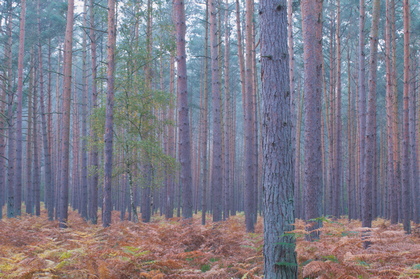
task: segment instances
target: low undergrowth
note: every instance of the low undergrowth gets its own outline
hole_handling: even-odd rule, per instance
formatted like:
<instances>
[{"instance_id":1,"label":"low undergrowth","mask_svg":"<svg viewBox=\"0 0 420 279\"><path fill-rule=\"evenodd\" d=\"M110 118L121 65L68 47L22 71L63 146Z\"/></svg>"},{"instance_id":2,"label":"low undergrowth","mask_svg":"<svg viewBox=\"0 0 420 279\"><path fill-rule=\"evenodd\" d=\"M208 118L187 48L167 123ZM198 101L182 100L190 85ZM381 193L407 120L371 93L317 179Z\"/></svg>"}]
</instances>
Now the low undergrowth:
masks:
<instances>
[{"instance_id":1,"label":"low undergrowth","mask_svg":"<svg viewBox=\"0 0 420 279\"><path fill-rule=\"evenodd\" d=\"M234 216L223 222L201 225L199 215L187 222L176 218L168 220L158 216L150 223L135 224L127 221L115 221L109 228L88 224L74 212L70 212L68 229L59 229L57 222L49 222L44 214L40 217L24 216L14 219L4 219L0 221L0 278L263 278L262 231L262 219L258 222L255 233L245 233L243 216ZM376 220L368 237L372 244L366 251L362 246L360 222L342 219L334 221L326 219L321 230L322 235L320 241L308 243L304 240L305 230L303 221L297 221L295 231L300 278L420 278L420 238L418 234L407 236L399 225L392 226L385 220ZM118 213L114 212L113 220L118 220Z\"/></svg>"}]
</instances>

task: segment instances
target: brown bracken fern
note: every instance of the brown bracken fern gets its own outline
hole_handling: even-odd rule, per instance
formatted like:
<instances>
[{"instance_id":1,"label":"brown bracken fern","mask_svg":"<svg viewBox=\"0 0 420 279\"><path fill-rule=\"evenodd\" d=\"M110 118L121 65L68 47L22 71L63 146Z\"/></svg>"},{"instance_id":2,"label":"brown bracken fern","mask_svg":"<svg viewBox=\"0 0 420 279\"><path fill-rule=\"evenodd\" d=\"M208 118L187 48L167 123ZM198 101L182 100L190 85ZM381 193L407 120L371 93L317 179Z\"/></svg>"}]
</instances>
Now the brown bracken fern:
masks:
<instances>
[{"instance_id":1,"label":"brown bracken fern","mask_svg":"<svg viewBox=\"0 0 420 279\"><path fill-rule=\"evenodd\" d=\"M258 221L255 233L245 233L244 216L234 216L225 221L201 226L199 216L187 221L175 218L168 220L158 216L154 216L152 223L134 223L126 221L118 221L118 213L114 212L112 225L105 229L98 225L91 225L82 220L76 212L71 211L69 217L69 229L58 229L58 223L48 221L44 211L41 217L23 216L19 219L5 219L0 221L0 278L192 278L263 278L262 231L262 220ZM305 242L304 237L306 232L304 222L298 220L294 231L297 241L296 249L299 263L299 278L329 278L333 279L368 278L420 278L420 234L405 235L401 226L391 226L387 220L376 220L368 238L373 243L369 249L363 249L361 235L365 229L360 227L360 222L341 219L333 221L326 219L321 230L321 239L316 242Z\"/></svg>"}]
</instances>

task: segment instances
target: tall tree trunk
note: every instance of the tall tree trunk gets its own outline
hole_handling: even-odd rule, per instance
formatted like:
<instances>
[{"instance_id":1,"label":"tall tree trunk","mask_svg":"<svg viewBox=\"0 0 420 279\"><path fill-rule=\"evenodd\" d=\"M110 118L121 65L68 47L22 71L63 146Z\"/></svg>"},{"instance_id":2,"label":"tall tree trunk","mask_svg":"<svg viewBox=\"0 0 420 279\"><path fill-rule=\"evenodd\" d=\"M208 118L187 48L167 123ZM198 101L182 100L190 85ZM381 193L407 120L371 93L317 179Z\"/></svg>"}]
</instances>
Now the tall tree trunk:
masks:
<instances>
[{"instance_id":1,"label":"tall tree trunk","mask_svg":"<svg viewBox=\"0 0 420 279\"><path fill-rule=\"evenodd\" d=\"M103 199L103 227L107 227L111 225L112 202L112 172L113 150L113 118L114 96L115 51L116 43L115 0L108 0L108 31L107 54L107 95L106 112L105 131L104 140L105 144L104 151L104 176Z\"/></svg>"},{"instance_id":2,"label":"tall tree trunk","mask_svg":"<svg viewBox=\"0 0 420 279\"><path fill-rule=\"evenodd\" d=\"M420 200L419 191L418 171L418 145L415 143L418 141L419 137L417 133L416 124L417 126L419 122L415 120L419 113L417 110L417 105L419 97L418 94L416 97L416 87L419 83L416 79L417 72L415 67L417 63L413 62L413 66L411 69L412 74L411 79L412 81L410 91L409 114L410 146L411 153L410 154L411 168L410 177L412 193L413 211L413 220L416 224L420 224L420 204L415 201ZM414 52L412 56L416 57L416 52ZM417 77L418 80L418 74Z\"/></svg>"},{"instance_id":3,"label":"tall tree trunk","mask_svg":"<svg viewBox=\"0 0 420 279\"><path fill-rule=\"evenodd\" d=\"M376 146L376 89L377 67L378 32L379 22L380 4L380 0L374 0L373 5L373 11L372 24L370 36L370 73L368 97L368 101L366 125L365 138L364 160L365 164L364 169L365 170L362 187L362 227L372 227L372 191L375 181L374 177L376 174L375 170ZM364 247L366 248L370 245L370 241L364 241Z\"/></svg>"},{"instance_id":4,"label":"tall tree trunk","mask_svg":"<svg viewBox=\"0 0 420 279\"><path fill-rule=\"evenodd\" d=\"M212 169L211 179L212 191L213 222L222 220L222 187L223 183L222 164L222 145L221 112L221 98L220 87L219 64L219 56L218 51L219 43L217 35L218 34L217 17L217 0L210 0L210 40L212 79L212 88L213 124Z\"/></svg>"},{"instance_id":5,"label":"tall tree trunk","mask_svg":"<svg viewBox=\"0 0 420 279\"><path fill-rule=\"evenodd\" d=\"M82 154L81 171L81 189L80 212L82 217L86 220L88 217L88 161L87 138L87 124L88 88L88 83L87 76L88 78L87 65L87 36L86 32L83 32L82 39L82 90L81 111L82 121L81 150ZM87 0L85 0L83 7L83 26L87 26L87 7L88 5Z\"/></svg>"},{"instance_id":6,"label":"tall tree trunk","mask_svg":"<svg viewBox=\"0 0 420 279\"><path fill-rule=\"evenodd\" d=\"M96 144L99 140L91 124L90 131L90 136L94 143L90 152L90 160L89 164L91 169L93 169L93 173L90 177L89 182L89 203L89 208L88 213L89 219L93 224L97 224L98 199L99 169L99 153L98 148ZM91 54L92 88L92 103L93 109L98 108L98 104L97 79L97 49L95 28L94 7L94 0L89 0L90 20L90 26Z\"/></svg>"},{"instance_id":7,"label":"tall tree trunk","mask_svg":"<svg viewBox=\"0 0 420 279\"><path fill-rule=\"evenodd\" d=\"M353 132L355 124L349 119L354 119L354 108L353 103L354 95L351 88L351 80L350 57L350 52L348 49L347 54L347 74L348 78L347 83L348 105L347 116L347 131L348 147L347 145L348 155L347 166L348 172L347 184L348 202L348 216L349 220L356 219L355 206L355 194L356 190L355 175L355 169L353 168L355 160L355 156L351 156L350 154L356 154L355 152L354 134Z\"/></svg>"},{"instance_id":8,"label":"tall tree trunk","mask_svg":"<svg viewBox=\"0 0 420 279\"><path fill-rule=\"evenodd\" d=\"M31 48L30 55L30 66L33 70L31 71L29 79L28 96L28 108L27 125L26 160L26 199L25 197L26 213L33 215L33 182L32 178L33 174L32 169L33 163L32 156L33 150L32 148L33 144L33 140L32 121L34 112L32 102L34 92L36 89L36 83L34 86L35 77L36 79L35 73L34 48Z\"/></svg>"},{"instance_id":9,"label":"tall tree trunk","mask_svg":"<svg viewBox=\"0 0 420 279\"><path fill-rule=\"evenodd\" d=\"M166 190L166 201L165 218L173 218L174 202L175 178L175 176L173 173L170 173L167 181ZM175 138L176 136L175 128L172 124L168 128L168 153L170 157L176 158ZM175 74L175 60L173 56L171 56L170 61L170 88L169 90L172 95L175 95L175 84L174 80ZM171 102L169 108L169 121L175 124L175 117L174 106L175 108L174 99L176 98L171 98Z\"/></svg>"},{"instance_id":10,"label":"tall tree trunk","mask_svg":"<svg viewBox=\"0 0 420 279\"><path fill-rule=\"evenodd\" d=\"M225 16L224 20L225 28L225 34L224 65L224 80L225 88L224 111L224 155L224 170L223 174L224 186L224 218L229 217L229 211L231 200L230 194L231 182L230 178L231 154L230 146L231 120L231 110L229 106L231 101L230 82L230 26L229 21L230 15L229 4L226 0L225 7Z\"/></svg>"},{"instance_id":11,"label":"tall tree trunk","mask_svg":"<svg viewBox=\"0 0 420 279\"><path fill-rule=\"evenodd\" d=\"M178 68L177 67L178 80L177 78L178 104L179 142L179 159L181 166L180 183L183 188L182 191L182 216L185 218L191 218L193 209L192 198L192 182L191 159L190 127L189 118L188 96L187 85L186 51L185 50L185 41L186 23L184 2L181 0L175 0L174 5L176 33L177 57L176 57Z\"/></svg>"},{"instance_id":12,"label":"tall tree trunk","mask_svg":"<svg viewBox=\"0 0 420 279\"><path fill-rule=\"evenodd\" d=\"M323 3L320 1L302 0L301 5L303 22L302 20L305 68L304 66L305 80L304 84L305 90L305 103L304 107L305 115L305 160L304 173L305 197L305 218L313 223L309 229L311 231L318 228L320 224L313 220L321 216L321 199L322 195L321 160L322 156L321 151L321 107L322 85L322 59L322 9ZM313 232L307 236L311 240L318 238L319 233Z\"/></svg>"},{"instance_id":13,"label":"tall tree trunk","mask_svg":"<svg viewBox=\"0 0 420 279\"><path fill-rule=\"evenodd\" d=\"M68 0L68 4L67 19L65 40L64 47L64 59L63 70L64 74L63 85L63 99L62 122L62 127L61 131L62 137L61 153L62 151L61 164L61 183L59 207L59 224L60 228L67 228L68 212L69 185L70 147L70 124L71 102L72 62L72 47L73 33L74 11L74 0Z\"/></svg>"},{"instance_id":14,"label":"tall tree trunk","mask_svg":"<svg viewBox=\"0 0 420 279\"><path fill-rule=\"evenodd\" d=\"M335 182L333 186L333 210L332 214L337 217L339 217L341 213L341 205L340 201L342 185L342 144L341 135L342 131L341 110L341 97L342 93L341 88L341 34L340 30L341 22L341 4L340 0L337 0L336 28L337 28L335 33L336 37L336 69L335 76L336 74L335 86L336 84L335 93L335 115L334 124L335 128L334 155L334 162L335 166L334 171L334 180Z\"/></svg>"},{"instance_id":15,"label":"tall tree trunk","mask_svg":"<svg viewBox=\"0 0 420 279\"><path fill-rule=\"evenodd\" d=\"M38 97L35 89L33 96L33 118L32 122L33 128L33 140L34 158L33 165L34 163L33 174L33 202L36 216L40 216L41 212L40 201L41 186L40 165L39 154L38 125L37 116L36 112L38 108ZM41 90L38 91L41 92Z\"/></svg>"},{"instance_id":16,"label":"tall tree trunk","mask_svg":"<svg viewBox=\"0 0 420 279\"><path fill-rule=\"evenodd\" d=\"M200 97L203 101L202 104L200 117L201 129L201 142L202 146L201 151L201 159L203 171L202 174L202 185L203 189L202 198L202 225L206 225L207 202L208 178L208 117L209 119L208 112L208 65L209 67L208 58L208 45L209 29L208 25L209 7L209 1L206 1L206 12L204 24L205 24L205 34L204 57L204 64L203 91L203 96Z\"/></svg>"},{"instance_id":17,"label":"tall tree trunk","mask_svg":"<svg viewBox=\"0 0 420 279\"><path fill-rule=\"evenodd\" d=\"M14 202L14 190L15 156L15 140L14 113L13 109L14 105L14 95L12 91L13 86L12 79L12 73L13 69L12 60L12 19L12 1L7 1L7 9L9 13L8 18L7 30L6 32L8 39L5 51L6 60L7 68L7 93L8 95L7 100L7 104L8 140L8 152L7 156L8 160L7 173L7 217L10 218L15 217Z\"/></svg>"},{"instance_id":18,"label":"tall tree trunk","mask_svg":"<svg viewBox=\"0 0 420 279\"><path fill-rule=\"evenodd\" d=\"M254 4L253 0L246 0L246 28L245 26L246 37L245 83L244 101L244 124L245 142L244 146L245 182L244 180L245 188L245 219L247 232L254 232L254 226L256 206L255 201L255 189L257 181L255 175L255 143L254 139L255 135L254 125L255 119L253 96L254 89L253 74L253 20Z\"/></svg>"},{"instance_id":19,"label":"tall tree trunk","mask_svg":"<svg viewBox=\"0 0 420 279\"><path fill-rule=\"evenodd\" d=\"M22 113L23 107L23 72L25 36L26 8L26 0L21 1L20 25L19 40L18 63L18 72L17 95L17 108L16 131L16 169L14 183L14 198L15 216L21 216L22 196L22 178L23 168L22 170L23 162L22 156L23 152L23 133L22 129L23 119Z\"/></svg>"},{"instance_id":20,"label":"tall tree trunk","mask_svg":"<svg viewBox=\"0 0 420 279\"><path fill-rule=\"evenodd\" d=\"M40 100L41 116L41 120L43 139L44 154L45 168L45 184L44 189L46 198L45 202L48 212L49 219L52 220L53 218L53 181L52 172L51 151L50 147L51 143L48 131L49 128L46 117L44 94L43 64L42 53L42 48L40 40L38 42L38 49L39 75L39 92ZM38 33L39 39L41 36L41 22L39 13L40 11L40 0L37 0L37 7L38 17L37 21ZM48 117L50 118L51 110L49 107ZM51 90L50 85L48 87L49 92ZM48 104L50 106L50 99ZM49 73L49 79L51 76ZM47 120L50 121L50 119Z\"/></svg>"},{"instance_id":21,"label":"tall tree trunk","mask_svg":"<svg viewBox=\"0 0 420 279\"><path fill-rule=\"evenodd\" d=\"M411 207L410 202L410 160L409 151L413 152L409 148L409 106L410 82L410 11L410 5L409 0L404 0L403 3L404 35L404 78L403 101L403 122L402 165L402 195L403 217L404 230L409 234L411 233L410 212Z\"/></svg>"},{"instance_id":22,"label":"tall tree trunk","mask_svg":"<svg viewBox=\"0 0 420 279\"><path fill-rule=\"evenodd\" d=\"M385 45L386 78L387 82L386 87L386 100L387 122L388 161L387 166L388 164L387 170L390 205L390 215L391 223L396 224L398 221L398 201L396 187L397 189L396 166L394 160L394 145L398 144L394 140L394 111L393 111L395 100L393 81L394 82L392 71L393 73L392 52L391 42L393 39L393 34L391 26L391 11L393 8L391 5L391 0L386 0L386 16L385 39L386 47Z\"/></svg>"},{"instance_id":23,"label":"tall tree trunk","mask_svg":"<svg viewBox=\"0 0 420 279\"><path fill-rule=\"evenodd\" d=\"M290 148L292 144L292 130L290 82L288 69L289 60L284 58L288 56L287 43L287 17L286 0L279 1L263 0L260 5L261 31L261 54L262 62L261 69L262 91L263 126L262 132L263 144L264 171L263 180L264 240L264 278L297 278L297 264L294 238L286 233L293 229L294 217L294 173L293 154L294 150Z\"/></svg>"},{"instance_id":24,"label":"tall tree trunk","mask_svg":"<svg viewBox=\"0 0 420 279\"><path fill-rule=\"evenodd\" d=\"M366 14L365 9L366 9L365 0L359 0L359 33L358 56L358 95L358 113L359 129L358 133L359 137L359 159L360 157L359 166L359 184L363 190L364 180L366 176L365 169L365 149L366 143L365 139L366 131L366 92L365 77L366 73L365 66L365 55L366 57L365 48L365 18ZM362 209L362 216L363 214L363 207Z\"/></svg>"}]
</instances>

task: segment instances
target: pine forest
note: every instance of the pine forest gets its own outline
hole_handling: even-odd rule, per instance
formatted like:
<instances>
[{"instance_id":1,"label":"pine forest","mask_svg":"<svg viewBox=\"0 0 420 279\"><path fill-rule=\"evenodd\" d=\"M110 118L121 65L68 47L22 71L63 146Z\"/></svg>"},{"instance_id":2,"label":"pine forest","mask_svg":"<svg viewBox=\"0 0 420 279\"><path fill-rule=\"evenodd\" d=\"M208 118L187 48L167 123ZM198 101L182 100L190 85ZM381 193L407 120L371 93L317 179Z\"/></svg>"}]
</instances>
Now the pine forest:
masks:
<instances>
[{"instance_id":1,"label":"pine forest","mask_svg":"<svg viewBox=\"0 0 420 279\"><path fill-rule=\"evenodd\" d=\"M248 278L281 279L420 278L420 2L413 0L39 0L0 0L0 278Z\"/></svg>"}]
</instances>

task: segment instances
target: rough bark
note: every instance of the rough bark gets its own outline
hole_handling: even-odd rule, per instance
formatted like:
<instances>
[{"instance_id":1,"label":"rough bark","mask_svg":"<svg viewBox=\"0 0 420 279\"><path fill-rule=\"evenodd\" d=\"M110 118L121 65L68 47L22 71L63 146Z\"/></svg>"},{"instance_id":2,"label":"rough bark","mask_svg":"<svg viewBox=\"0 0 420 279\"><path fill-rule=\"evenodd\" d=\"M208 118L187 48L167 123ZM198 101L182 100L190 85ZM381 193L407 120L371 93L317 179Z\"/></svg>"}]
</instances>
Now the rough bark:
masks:
<instances>
[{"instance_id":1,"label":"rough bark","mask_svg":"<svg viewBox=\"0 0 420 279\"><path fill-rule=\"evenodd\" d=\"M322 59L322 11L323 1L302 0L301 4L302 16L303 20L302 22L304 53L304 61L305 65L304 69L305 79L304 83L305 97L304 112L305 110L305 154L304 173L305 197L305 218L313 223L309 230L317 229L320 224L315 219L321 216L322 179L321 144L321 107L322 85ZM318 238L319 233L313 232L307 236L311 240Z\"/></svg>"},{"instance_id":2,"label":"rough bark","mask_svg":"<svg viewBox=\"0 0 420 279\"><path fill-rule=\"evenodd\" d=\"M370 67L370 72L368 96L366 125L365 138L364 161L365 165L364 168L365 170L362 187L362 227L372 227L372 191L375 181L374 177L376 174L375 170L376 146L376 89L377 67L378 32L379 23L380 1L376 0L373 3L373 11L372 24L370 36L370 59L369 63ZM364 247L366 248L370 245L370 241L364 241Z\"/></svg>"},{"instance_id":3,"label":"rough bark","mask_svg":"<svg viewBox=\"0 0 420 279\"><path fill-rule=\"evenodd\" d=\"M295 239L286 233L293 229L294 217L294 172L292 138L291 96L289 74L288 70L289 64L287 42L287 16L286 1L263 0L260 4L261 32L261 56L262 66L261 70L262 90L262 112L263 130L262 128L264 166L263 181L264 239L264 278L297 278L297 263L295 249Z\"/></svg>"}]
</instances>

